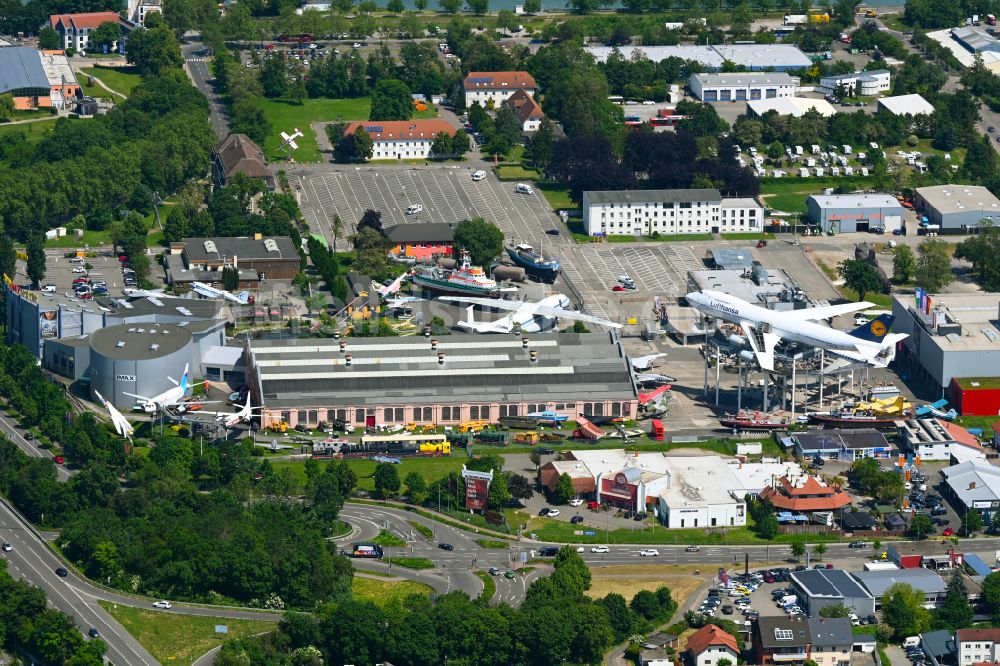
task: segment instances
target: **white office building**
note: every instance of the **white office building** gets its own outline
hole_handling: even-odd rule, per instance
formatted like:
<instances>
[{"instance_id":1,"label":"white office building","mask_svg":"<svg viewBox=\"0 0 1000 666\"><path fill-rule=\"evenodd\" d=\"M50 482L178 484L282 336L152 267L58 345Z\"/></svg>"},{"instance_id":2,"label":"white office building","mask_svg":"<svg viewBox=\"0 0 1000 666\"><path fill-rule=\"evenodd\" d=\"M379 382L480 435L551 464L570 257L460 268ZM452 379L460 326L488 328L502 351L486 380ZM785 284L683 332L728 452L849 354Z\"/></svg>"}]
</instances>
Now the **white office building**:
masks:
<instances>
[{"instance_id":1,"label":"white office building","mask_svg":"<svg viewBox=\"0 0 1000 666\"><path fill-rule=\"evenodd\" d=\"M430 155L434 142L441 132L453 137L456 133L455 128L443 119L420 119L408 121L378 121L352 122L344 130L344 136L352 136L359 128L363 128L370 136L373 146L373 153L370 159L377 160L393 159L397 160L426 158Z\"/></svg>"},{"instance_id":2,"label":"white office building","mask_svg":"<svg viewBox=\"0 0 1000 666\"><path fill-rule=\"evenodd\" d=\"M689 79L689 86L693 95L700 100L706 102L750 101L794 96L798 88L799 79L782 72L767 72L753 73L743 72L741 73L724 73L714 74L706 73L692 74Z\"/></svg>"},{"instance_id":3,"label":"white office building","mask_svg":"<svg viewBox=\"0 0 1000 666\"><path fill-rule=\"evenodd\" d=\"M655 233L666 235L741 232L755 232L761 230L763 223L763 206L754 198L723 198L717 189L683 189L679 190L617 191L587 191L583 193L582 204L584 226L590 236L625 235L651 235Z\"/></svg>"},{"instance_id":4,"label":"white office building","mask_svg":"<svg viewBox=\"0 0 1000 666\"><path fill-rule=\"evenodd\" d=\"M889 91L891 86L891 76L889 70L871 70L873 71L858 72L821 78L819 88L821 92L833 94L840 86L858 96L875 96L881 93Z\"/></svg>"},{"instance_id":5,"label":"white office building","mask_svg":"<svg viewBox=\"0 0 1000 666\"><path fill-rule=\"evenodd\" d=\"M961 666L969 666L973 664L994 664L1000 660L1000 628L986 628L982 629L960 629L955 632L955 642L957 650L957 663Z\"/></svg>"},{"instance_id":6,"label":"white office building","mask_svg":"<svg viewBox=\"0 0 1000 666\"><path fill-rule=\"evenodd\" d=\"M528 96L534 97L538 89L537 84L531 74L525 71L500 71L496 72L469 72L463 81L466 108L476 103L484 107L497 108L519 90L523 90Z\"/></svg>"}]
</instances>

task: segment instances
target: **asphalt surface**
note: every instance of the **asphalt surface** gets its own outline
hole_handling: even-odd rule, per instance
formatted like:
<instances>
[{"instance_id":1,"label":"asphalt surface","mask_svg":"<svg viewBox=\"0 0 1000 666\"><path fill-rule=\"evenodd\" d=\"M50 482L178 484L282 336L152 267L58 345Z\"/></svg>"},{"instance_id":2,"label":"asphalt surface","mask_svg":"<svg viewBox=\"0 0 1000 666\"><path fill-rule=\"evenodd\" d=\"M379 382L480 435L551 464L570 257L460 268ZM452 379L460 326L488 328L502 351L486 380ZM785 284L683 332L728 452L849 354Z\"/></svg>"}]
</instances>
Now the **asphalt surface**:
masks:
<instances>
[{"instance_id":1,"label":"asphalt surface","mask_svg":"<svg viewBox=\"0 0 1000 666\"><path fill-rule=\"evenodd\" d=\"M180 46L185 62L185 70L197 88L208 100L210 111L210 122L219 140L229 135L228 118L220 97L209 83L213 77L209 69L208 60L204 51L204 47L198 35L186 36L186 41Z\"/></svg>"}]
</instances>

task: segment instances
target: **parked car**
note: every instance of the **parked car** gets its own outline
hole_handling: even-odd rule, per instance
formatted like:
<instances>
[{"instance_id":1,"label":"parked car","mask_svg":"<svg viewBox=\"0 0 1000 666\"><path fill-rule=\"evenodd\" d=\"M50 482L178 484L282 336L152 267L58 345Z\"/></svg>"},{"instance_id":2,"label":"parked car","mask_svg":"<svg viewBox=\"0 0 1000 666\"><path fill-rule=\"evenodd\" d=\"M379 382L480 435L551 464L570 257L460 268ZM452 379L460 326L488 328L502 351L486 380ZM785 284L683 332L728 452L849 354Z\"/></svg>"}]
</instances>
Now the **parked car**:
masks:
<instances>
[{"instance_id":1,"label":"parked car","mask_svg":"<svg viewBox=\"0 0 1000 666\"><path fill-rule=\"evenodd\" d=\"M47 284L42 287L42 292L47 293L53 293L57 291L56 286L51 284Z\"/></svg>"},{"instance_id":2,"label":"parked car","mask_svg":"<svg viewBox=\"0 0 1000 666\"><path fill-rule=\"evenodd\" d=\"M551 510L547 507L542 507L544 508L540 509L538 515L543 517L549 515L549 514Z\"/></svg>"},{"instance_id":3,"label":"parked car","mask_svg":"<svg viewBox=\"0 0 1000 666\"><path fill-rule=\"evenodd\" d=\"M550 509L548 513L548 517L555 517L559 515L560 515L560 510L556 509Z\"/></svg>"},{"instance_id":4,"label":"parked car","mask_svg":"<svg viewBox=\"0 0 1000 666\"><path fill-rule=\"evenodd\" d=\"M600 508L600 503L599 503L595 501L591 501L587 503L587 508L591 510L596 510Z\"/></svg>"},{"instance_id":5,"label":"parked car","mask_svg":"<svg viewBox=\"0 0 1000 666\"><path fill-rule=\"evenodd\" d=\"M580 506L584 503L584 499L576 498L571 500L567 503L571 506L576 507Z\"/></svg>"},{"instance_id":6,"label":"parked car","mask_svg":"<svg viewBox=\"0 0 1000 666\"><path fill-rule=\"evenodd\" d=\"M476 182L484 180L487 176L486 172L482 170L477 170L471 176L472 180Z\"/></svg>"},{"instance_id":7,"label":"parked car","mask_svg":"<svg viewBox=\"0 0 1000 666\"><path fill-rule=\"evenodd\" d=\"M75 274L83 274L87 273L87 269L83 267L77 266L72 269L72 273Z\"/></svg>"},{"instance_id":8,"label":"parked car","mask_svg":"<svg viewBox=\"0 0 1000 666\"><path fill-rule=\"evenodd\" d=\"M6 552L8 552L12 551L12 547L10 543L6 542L4 542L2 546L2 550Z\"/></svg>"},{"instance_id":9,"label":"parked car","mask_svg":"<svg viewBox=\"0 0 1000 666\"><path fill-rule=\"evenodd\" d=\"M640 557L648 557L659 556L659 551L656 549L644 549L639 551Z\"/></svg>"},{"instance_id":10,"label":"parked car","mask_svg":"<svg viewBox=\"0 0 1000 666\"><path fill-rule=\"evenodd\" d=\"M577 515L576 515L571 518L570 522L573 524L577 524L582 523L584 519L583 516Z\"/></svg>"}]
</instances>

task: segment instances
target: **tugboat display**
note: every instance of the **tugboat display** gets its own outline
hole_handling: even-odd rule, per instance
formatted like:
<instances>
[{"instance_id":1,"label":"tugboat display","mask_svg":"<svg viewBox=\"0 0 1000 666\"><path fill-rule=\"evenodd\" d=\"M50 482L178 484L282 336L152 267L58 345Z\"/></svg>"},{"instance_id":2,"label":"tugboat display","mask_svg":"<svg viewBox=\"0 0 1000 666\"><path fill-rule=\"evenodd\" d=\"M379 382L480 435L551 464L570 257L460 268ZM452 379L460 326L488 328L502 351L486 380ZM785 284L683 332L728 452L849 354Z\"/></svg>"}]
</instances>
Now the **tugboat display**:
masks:
<instances>
[{"instance_id":1,"label":"tugboat display","mask_svg":"<svg viewBox=\"0 0 1000 666\"><path fill-rule=\"evenodd\" d=\"M765 431L788 427L790 421L785 417L780 417L765 413L742 410L735 414L727 413L718 419L721 425L739 432L746 431Z\"/></svg>"},{"instance_id":2,"label":"tugboat display","mask_svg":"<svg viewBox=\"0 0 1000 666\"><path fill-rule=\"evenodd\" d=\"M422 288L439 293L479 296L494 296L501 290L497 282L488 276L481 266L472 266L469 253L463 250L457 267L451 270L435 266L418 267L409 280L414 284Z\"/></svg>"},{"instance_id":3,"label":"tugboat display","mask_svg":"<svg viewBox=\"0 0 1000 666\"><path fill-rule=\"evenodd\" d=\"M505 245L505 249L508 255L513 262L524 269L526 273L544 282L553 283L558 276L561 267L558 260L544 257L540 252L535 252L531 245L522 243L515 246Z\"/></svg>"}]
</instances>

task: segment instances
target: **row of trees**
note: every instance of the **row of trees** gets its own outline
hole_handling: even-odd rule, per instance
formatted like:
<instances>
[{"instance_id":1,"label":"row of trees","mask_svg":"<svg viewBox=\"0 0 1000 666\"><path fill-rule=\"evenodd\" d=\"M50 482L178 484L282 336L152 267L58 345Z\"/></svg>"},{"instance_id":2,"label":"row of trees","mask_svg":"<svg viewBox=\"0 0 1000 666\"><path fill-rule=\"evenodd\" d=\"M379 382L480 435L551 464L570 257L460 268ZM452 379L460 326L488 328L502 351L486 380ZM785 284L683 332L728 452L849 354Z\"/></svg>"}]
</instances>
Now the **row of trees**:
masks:
<instances>
[{"instance_id":1,"label":"row of trees","mask_svg":"<svg viewBox=\"0 0 1000 666\"><path fill-rule=\"evenodd\" d=\"M893 280L896 284L905 285L914 280L916 285L932 293L938 292L953 281L954 277L951 267L950 248L946 242L938 239L928 238L919 245L915 254L910 246L903 244L893 250L893 263L894 269ZM845 286L857 292L859 300L864 300L865 294L878 291L887 286L883 284L875 266L863 259L849 259L841 262L837 268L837 272L845 281ZM861 470L865 474L873 470ZM871 479L866 476L865 483Z\"/></svg>"},{"instance_id":2,"label":"row of trees","mask_svg":"<svg viewBox=\"0 0 1000 666\"><path fill-rule=\"evenodd\" d=\"M491 666L525 666L559 663L596 663L610 646L668 620L677 607L668 588L639 592L629 601L615 592L594 601L585 594L591 583L590 570L577 552L567 546L556 555L553 575L533 582L522 605L515 609L506 605L492 606L485 600L473 601L458 591L430 600L417 594L384 609L365 601L344 598L318 608L311 616L287 613L276 636L225 643L215 662L220 666L261 666L278 663L378 663L386 661L403 666L429 666L446 663Z\"/></svg>"}]
</instances>

